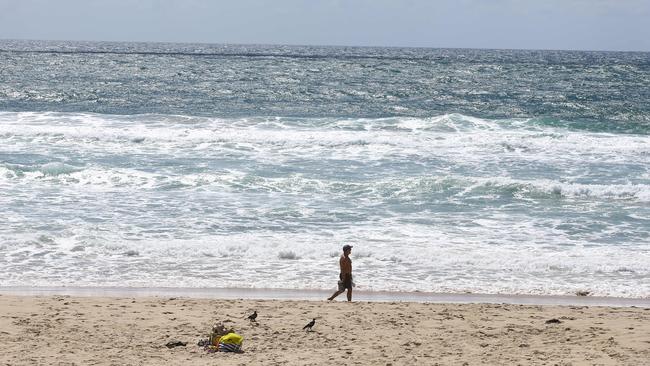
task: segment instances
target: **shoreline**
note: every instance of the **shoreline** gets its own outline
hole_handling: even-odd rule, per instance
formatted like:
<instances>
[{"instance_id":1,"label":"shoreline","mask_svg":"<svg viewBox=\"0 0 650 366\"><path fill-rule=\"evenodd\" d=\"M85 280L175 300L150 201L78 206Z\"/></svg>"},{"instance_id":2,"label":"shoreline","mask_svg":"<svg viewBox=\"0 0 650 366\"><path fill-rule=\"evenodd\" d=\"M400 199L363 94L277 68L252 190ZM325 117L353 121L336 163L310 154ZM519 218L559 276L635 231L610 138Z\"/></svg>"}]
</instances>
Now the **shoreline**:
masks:
<instances>
[{"instance_id":1,"label":"shoreline","mask_svg":"<svg viewBox=\"0 0 650 366\"><path fill-rule=\"evenodd\" d=\"M257 300L287 300L310 301L324 301L334 291L306 289L267 289L245 288L189 288L125 287L47 287L7 286L0 288L0 295L29 296L48 296L63 295L79 297L181 297L190 299ZM619 307L650 307L650 298L633 298L555 295L497 294L402 292L376 291L353 291L353 301L368 302L402 302L452 304L498 304L556 306L596 306Z\"/></svg>"}]
</instances>

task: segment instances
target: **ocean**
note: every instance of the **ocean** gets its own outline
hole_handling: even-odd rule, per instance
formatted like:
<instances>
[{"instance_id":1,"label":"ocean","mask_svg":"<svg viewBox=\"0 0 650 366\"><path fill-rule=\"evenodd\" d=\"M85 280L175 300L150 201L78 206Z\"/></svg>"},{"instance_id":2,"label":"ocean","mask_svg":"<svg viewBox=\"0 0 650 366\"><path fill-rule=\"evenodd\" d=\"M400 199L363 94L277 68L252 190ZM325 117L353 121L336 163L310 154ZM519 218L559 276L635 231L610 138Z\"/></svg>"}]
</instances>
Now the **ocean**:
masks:
<instances>
[{"instance_id":1,"label":"ocean","mask_svg":"<svg viewBox=\"0 0 650 366\"><path fill-rule=\"evenodd\" d=\"M351 244L356 289L376 291L562 295L585 291L597 296L650 297L650 53L235 45L31 41L3 40L0 49L0 286L41 286L335 289L341 245Z\"/></svg>"}]
</instances>

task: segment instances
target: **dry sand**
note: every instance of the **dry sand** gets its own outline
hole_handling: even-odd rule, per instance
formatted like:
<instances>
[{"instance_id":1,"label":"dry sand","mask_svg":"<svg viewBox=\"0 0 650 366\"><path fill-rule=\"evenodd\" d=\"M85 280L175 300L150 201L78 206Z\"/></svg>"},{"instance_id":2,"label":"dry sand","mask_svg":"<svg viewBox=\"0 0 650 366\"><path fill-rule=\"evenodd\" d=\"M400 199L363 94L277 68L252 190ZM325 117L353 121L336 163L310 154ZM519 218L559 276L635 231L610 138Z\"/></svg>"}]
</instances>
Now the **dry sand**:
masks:
<instances>
[{"instance_id":1,"label":"dry sand","mask_svg":"<svg viewBox=\"0 0 650 366\"><path fill-rule=\"evenodd\" d=\"M18 296L0 294L0 365L355 365L650 365L650 308L631 307L542 306L502 304L442 304L403 302L341 302L269 300L225 300L155 297L116 298L69 296ZM223 321L244 337L243 353L207 353L196 343L208 334L213 323ZM314 316L317 322L311 333L301 330ZM245 318L255 309L259 314L258 323L252 323ZM168 348L164 345L171 341L187 342L187 346ZM551 318L560 321L547 323Z\"/></svg>"}]
</instances>

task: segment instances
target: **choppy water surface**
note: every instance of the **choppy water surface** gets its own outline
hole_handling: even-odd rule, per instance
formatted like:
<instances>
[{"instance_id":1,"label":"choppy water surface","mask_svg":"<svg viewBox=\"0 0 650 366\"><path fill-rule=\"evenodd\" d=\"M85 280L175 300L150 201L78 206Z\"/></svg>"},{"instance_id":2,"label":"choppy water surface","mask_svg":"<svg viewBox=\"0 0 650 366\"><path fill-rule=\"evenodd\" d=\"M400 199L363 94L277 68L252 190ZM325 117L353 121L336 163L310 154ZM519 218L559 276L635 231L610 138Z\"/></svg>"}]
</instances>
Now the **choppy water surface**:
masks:
<instances>
[{"instance_id":1,"label":"choppy water surface","mask_svg":"<svg viewBox=\"0 0 650 366\"><path fill-rule=\"evenodd\" d=\"M650 56L646 53L401 49L0 41L0 231L0 286L164 286L291 288L334 288L341 244L352 243L357 287L375 290L558 294L587 290L599 295L650 297Z\"/></svg>"}]
</instances>

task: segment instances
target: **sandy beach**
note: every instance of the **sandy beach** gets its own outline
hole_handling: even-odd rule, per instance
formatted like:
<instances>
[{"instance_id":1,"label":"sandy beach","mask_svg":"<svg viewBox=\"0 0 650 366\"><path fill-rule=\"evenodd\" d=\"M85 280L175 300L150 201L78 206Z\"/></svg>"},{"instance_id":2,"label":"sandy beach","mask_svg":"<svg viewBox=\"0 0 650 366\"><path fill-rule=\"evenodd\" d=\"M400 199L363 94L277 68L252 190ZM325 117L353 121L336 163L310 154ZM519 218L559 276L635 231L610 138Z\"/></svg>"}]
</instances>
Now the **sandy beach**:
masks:
<instances>
[{"instance_id":1,"label":"sandy beach","mask_svg":"<svg viewBox=\"0 0 650 366\"><path fill-rule=\"evenodd\" d=\"M112 297L57 295L18 295L0 294L0 340L3 346L0 363L4 365L284 365L518 365L647 365L650 358L650 307L563 306L474 303L458 304L407 302L333 302L306 300L205 299L182 297ZM220 321L244 337L243 353L208 353L196 343L208 335L213 324ZM317 323L311 332L301 330L314 317ZM259 313L256 323L246 319L254 310ZM187 345L168 348L167 343L178 341Z\"/></svg>"}]
</instances>

